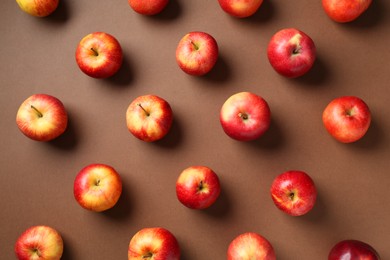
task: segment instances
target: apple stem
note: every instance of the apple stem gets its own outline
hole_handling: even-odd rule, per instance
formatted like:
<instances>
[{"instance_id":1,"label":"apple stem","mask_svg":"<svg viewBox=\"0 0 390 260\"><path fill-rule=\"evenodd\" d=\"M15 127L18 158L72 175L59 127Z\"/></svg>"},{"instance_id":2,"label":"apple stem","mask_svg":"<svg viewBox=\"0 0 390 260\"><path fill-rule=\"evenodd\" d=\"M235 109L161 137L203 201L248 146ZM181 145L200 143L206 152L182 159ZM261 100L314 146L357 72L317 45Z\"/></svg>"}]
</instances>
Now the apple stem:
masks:
<instances>
[{"instance_id":1,"label":"apple stem","mask_svg":"<svg viewBox=\"0 0 390 260\"><path fill-rule=\"evenodd\" d=\"M150 113L147 112L140 103L136 104L145 112L147 116L150 116Z\"/></svg>"},{"instance_id":2,"label":"apple stem","mask_svg":"<svg viewBox=\"0 0 390 260\"><path fill-rule=\"evenodd\" d=\"M292 191L289 195L290 199L293 200L295 196L295 195Z\"/></svg>"},{"instance_id":3,"label":"apple stem","mask_svg":"<svg viewBox=\"0 0 390 260\"><path fill-rule=\"evenodd\" d=\"M198 51L199 47L198 45L196 45L192 40L191 43L194 47L196 51L197 49Z\"/></svg>"},{"instance_id":4,"label":"apple stem","mask_svg":"<svg viewBox=\"0 0 390 260\"><path fill-rule=\"evenodd\" d=\"M244 113L239 113L238 116L243 119L246 120L248 119L248 115Z\"/></svg>"},{"instance_id":5,"label":"apple stem","mask_svg":"<svg viewBox=\"0 0 390 260\"><path fill-rule=\"evenodd\" d=\"M99 55L97 51L93 48L91 48L91 51L95 54L93 55L98 56Z\"/></svg>"},{"instance_id":6,"label":"apple stem","mask_svg":"<svg viewBox=\"0 0 390 260\"><path fill-rule=\"evenodd\" d=\"M31 104L31 108L37 113L38 117L42 118L43 116L43 115L37 108L32 105Z\"/></svg>"},{"instance_id":7,"label":"apple stem","mask_svg":"<svg viewBox=\"0 0 390 260\"><path fill-rule=\"evenodd\" d=\"M293 54L299 54L301 49L303 49L299 46L293 49Z\"/></svg>"},{"instance_id":8,"label":"apple stem","mask_svg":"<svg viewBox=\"0 0 390 260\"><path fill-rule=\"evenodd\" d=\"M153 255L151 252L146 253L148 254L142 256L143 259L151 258Z\"/></svg>"}]
</instances>

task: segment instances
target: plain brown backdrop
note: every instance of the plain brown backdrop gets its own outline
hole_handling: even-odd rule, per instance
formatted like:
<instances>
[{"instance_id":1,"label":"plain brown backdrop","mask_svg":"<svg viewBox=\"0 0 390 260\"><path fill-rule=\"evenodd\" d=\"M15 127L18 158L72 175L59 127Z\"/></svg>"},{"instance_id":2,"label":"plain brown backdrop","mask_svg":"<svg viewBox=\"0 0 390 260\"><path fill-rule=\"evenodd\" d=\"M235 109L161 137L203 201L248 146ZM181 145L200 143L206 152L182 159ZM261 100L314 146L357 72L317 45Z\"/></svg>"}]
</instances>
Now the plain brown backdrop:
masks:
<instances>
[{"instance_id":1,"label":"plain brown backdrop","mask_svg":"<svg viewBox=\"0 0 390 260\"><path fill-rule=\"evenodd\" d=\"M140 228L158 226L168 228L177 238L181 247L183 260L226 259L226 251L231 239L244 232L253 231L265 236L273 245L279 260L303 260L326 259L330 249L338 240L354 238L370 243L386 259L390 259L390 205L389 201L390 173L390 123L389 88L390 0L374 0L368 11L351 24L339 24L331 21L322 10L321 1L306 1L266 0L254 17L237 19L224 14L216 0L172 0L162 13L154 17L146 17L135 13L125 0L107 1L62 0L58 8L50 17L36 18L23 13L14 1L1 1L0 16L1 47L0 52L0 167L0 221L0 260L14 259L13 246L19 235L31 225L48 225L58 230L64 238L64 259L85 260L126 259L129 240ZM268 132L257 141L246 143L234 141L224 134L219 122L219 109L229 96L239 91L252 91L268 100L272 113L272 125ZM69 113L69 128L63 136L49 143L41 143L30 140L20 133L16 126L15 118L18 106L33 93L48 93L62 100ZM266 49L269 39L277 30L294 26L311 36L317 47L318 58L312 70L299 79L287 79L276 74L268 63ZM123 178L123 193L116 207L104 213L89 212L79 206L73 196L73 181L79 170L90 163L105 163L114 167ZM357 95L370 106L373 118L371 127L364 139L352 144L341 144L332 139L322 125L321 117L323 109L332 99L344 95ZM136 96L154 93L168 100L174 112L174 126L166 138L156 143L143 143L132 136L126 128L125 113L128 105ZM76 65L74 55L77 44L85 35L95 31L105 31L115 36L122 45L125 58L120 72L110 79L98 80L84 75ZM269 193L271 182L278 174L291 169L303 170L311 175L318 188L319 196L313 211L302 217L289 217L274 206ZM175 193L175 182L181 171L190 165L207 165L221 177L222 193L215 205L204 211L189 210L179 203ZM187 75L178 68L174 57L177 43L185 33L196 30L205 31L214 36L220 47L219 61L211 73L199 78Z\"/></svg>"}]
</instances>

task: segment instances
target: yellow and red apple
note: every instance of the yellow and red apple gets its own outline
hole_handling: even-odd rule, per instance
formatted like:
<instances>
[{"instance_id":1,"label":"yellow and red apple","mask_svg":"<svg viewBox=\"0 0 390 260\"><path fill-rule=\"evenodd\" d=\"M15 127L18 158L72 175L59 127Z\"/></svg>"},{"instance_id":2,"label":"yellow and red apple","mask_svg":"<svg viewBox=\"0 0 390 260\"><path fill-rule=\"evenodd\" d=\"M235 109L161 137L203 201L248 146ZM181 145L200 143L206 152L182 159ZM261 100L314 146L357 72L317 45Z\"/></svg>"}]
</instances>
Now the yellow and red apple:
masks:
<instances>
[{"instance_id":1,"label":"yellow and red apple","mask_svg":"<svg viewBox=\"0 0 390 260\"><path fill-rule=\"evenodd\" d=\"M243 18L251 16L256 13L256 12L262 4L264 0L218 0L219 3L222 9L223 10L230 15L235 16L233 17Z\"/></svg>"},{"instance_id":2,"label":"yellow and red apple","mask_svg":"<svg viewBox=\"0 0 390 260\"><path fill-rule=\"evenodd\" d=\"M128 0L128 3L133 10L138 13L144 15L155 15L161 12L167 5L169 1L170 0L147 0L149 1L141 0Z\"/></svg>"},{"instance_id":3,"label":"yellow and red apple","mask_svg":"<svg viewBox=\"0 0 390 260\"><path fill-rule=\"evenodd\" d=\"M40 17L45 17L49 15L54 12L57 8L59 4L59 0L16 0L16 1L19 6L21 10L33 16Z\"/></svg>"},{"instance_id":4,"label":"yellow and red apple","mask_svg":"<svg viewBox=\"0 0 390 260\"><path fill-rule=\"evenodd\" d=\"M227 252L227 260L275 260L276 258L274 250L271 244L267 239L260 235L256 233L252 232L246 232L236 237L229 245Z\"/></svg>"},{"instance_id":5,"label":"yellow and red apple","mask_svg":"<svg viewBox=\"0 0 390 260\"><path fill-rule=\"evenodd\" d=\"M325 12L331 19L337 22L342 23L350 22L356 20L360 16L368 9L372 2L372 0L322 0L322 5Z\"/></svg>"}]
</instances>

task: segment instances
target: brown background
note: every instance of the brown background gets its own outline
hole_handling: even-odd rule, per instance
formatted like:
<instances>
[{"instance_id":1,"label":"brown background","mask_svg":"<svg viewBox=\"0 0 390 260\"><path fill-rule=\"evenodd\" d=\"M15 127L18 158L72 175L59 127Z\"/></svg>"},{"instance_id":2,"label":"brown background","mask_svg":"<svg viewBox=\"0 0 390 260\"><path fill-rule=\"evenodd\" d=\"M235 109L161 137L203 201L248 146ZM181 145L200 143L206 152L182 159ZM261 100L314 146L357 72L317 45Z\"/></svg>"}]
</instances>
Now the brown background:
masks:
<instances>
[{"instance_id":1,"label":"brown background","mask_svg":"<svg viewBox=\"0 0 390 260\"><path fill-rule=\"evenodd\" d=\"M337 24L326 16L319 1L264 0L263 5L253 17L241 20L230 17L221 10L216 0L172 0L163 13L154 17L145 17L132 12L126 0L110 1L98 0L90 1L62 0L55 13L44 19L32 17L20 11L15 1L1 1L0 25L1 39L0 88L1 200L0 259L14 259L13 246L19 235L29 226L43 224L52 226L62 234L65 245L63 259L126 259L129 240L140 228L158 226L168 228L179 240L183 260L225 259L228 245L233 238L243 232L252 231L262 234L272 243L279 260L301 260L326 259L330 248L339 240L351 238L368 242L377 249L384 259L390 259L390 213L389 192L390 125L389 86L390 1L375 0L370 8L360 19L348 24ZM219 122L219 108L229 96L239 91L250 91L265 97L273 113L271 129L258 141L243 143L232 140L224 134ZM15 124L16 111L23 100L35 93L48 93L62 100L69 113L69 128L63 136L50 143L41 143L30 140L20 133ZM276 74L268 63L265 50L269 40L276 31L288 27L296 27L310 35L317 45L318 59L310 73L300 79L286 79ZM123 193L116 207L104 213L94 213L82 209L73 198L73 181L79 170L90 163L105 163L111 165L122 175ZM341 95L355 95L363 98L372 110L373 123L365 137L357 143L345 145L334 141L324 129L321 119L322 111L329 101ZM126 127L125 112L130 102L137 96L151 93L161 96L170 103L175 115L173 128L166 138L156 143L144 143L131 136ZM123 46L125 61L118 74L108 80L97 80L84 75L75 64L75 47L84 35L95 31L105 31L115 36ZM312 176L318 188L319 198L313 211L302 217L291 217L276 209L270 197L269 188L275 176L289 169L304 170ZM208 165L219 175L223 191L216 204L204 211L196 211L185 208L176 200L175 183L180 172L190 165ZM208 32L217 39L220 49L219 61L212 72L202 78L191 77L180 70L175 61L175 50L178 42L185 33L196 30Z\"/></svg>"}]
</instances>

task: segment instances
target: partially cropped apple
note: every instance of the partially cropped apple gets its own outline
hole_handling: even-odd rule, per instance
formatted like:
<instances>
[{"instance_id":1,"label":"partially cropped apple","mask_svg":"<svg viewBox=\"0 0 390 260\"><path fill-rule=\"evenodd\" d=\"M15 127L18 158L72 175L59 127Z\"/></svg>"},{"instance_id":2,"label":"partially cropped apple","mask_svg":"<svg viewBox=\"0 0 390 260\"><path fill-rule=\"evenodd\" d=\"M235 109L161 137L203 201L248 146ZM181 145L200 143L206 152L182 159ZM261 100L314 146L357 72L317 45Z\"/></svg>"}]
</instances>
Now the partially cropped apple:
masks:
<instances>
[{"instance_id":1,"label":"partially cropped apple","mask_svg":"<svg viewBox=\"0 0 390 260\"><path fill-rule=\"evenodd\" d=\"M252 232L248 232L240 235L235 238L229 245L227 252L227 260L275 260L276 258L274 250L271 244L267 239L260 235L256 233Z\"/></svg>"},{"instance_id":2,"label":"partially cropped apple","mask_svg":"<svg viewBox=\"0 0 390 260\"><path fill-rule=\"evenodd\" d=\"M149 1L141 0L128 0L128 2L131 8L136 12L143 15L155 15L161 12L167 5L169 1L170 0L147 0Z\"/></svg>"},{"instance_id":3,"label":"partially cropped apple","mask_svg":"<svg viewBox=\"0 0 390 260\"><path fill-rule=\"evenodd\" d=\"M372 0L322 0L322 5L324 10L329 17L333 20L337 22L343 23L350 22L356 20L360 16L368 9L372 2Z\"/></svg>"},{"instance_id":4,"label":"partially cropped apple","mask_svg":"<svg viewBox=\"0 0 390 260\"><path fill-rule=\"evenodd\" d=\"M339 242L331 249L329 253L328 260L380 260L380 257L377 251L370 245L364 242L357 240L344 240Z\"/></svg>"},{"instance_id":5,"label":"partially cropped apple","mask_svg":"<svg viewBox=\"0 0 390 260\"><path fill-rule=\"evenodd\" d=\"M54 12L57 8L59 4L59 0L16 0L16 1L19 6L21 10L33 16L40 17L45 17L49 15Z\"/></svg>"},{"instance_id":6,"label":"partially cropped apple","mask_svg":"<svg viewBox=\"0 0 390 260\"><path fill-rule=\"evenodd\" d=\"M256 13L256 12L262 4L264 0L218 0L221 7L224 11L230 15L235 16L233 17L243 18L251 16Z\"/></svg>"}]
</instances>

